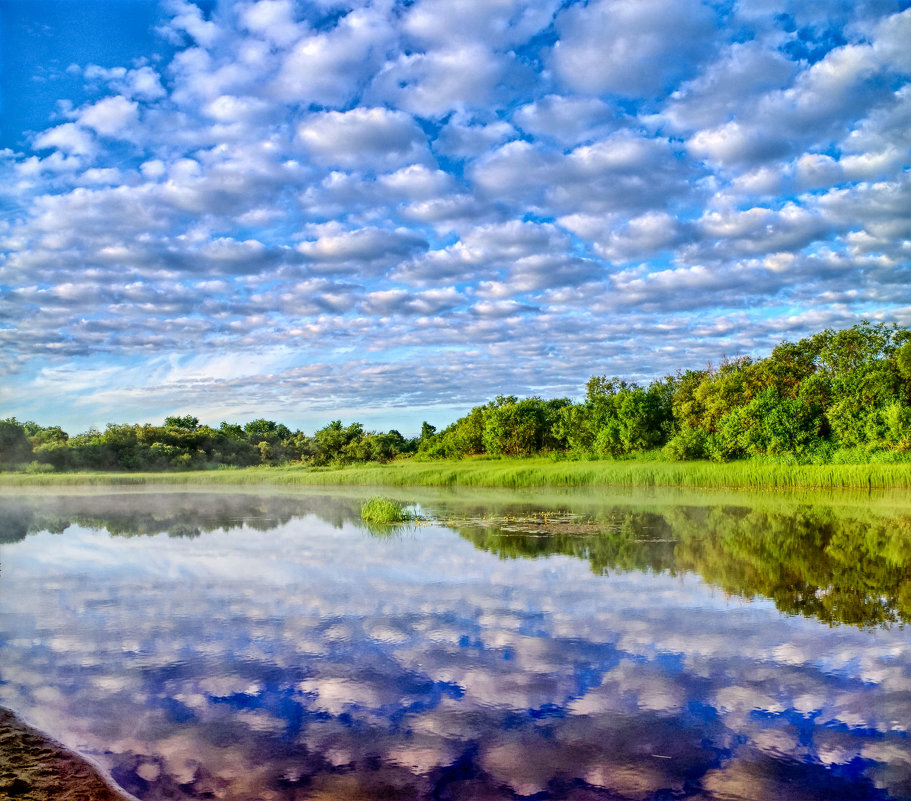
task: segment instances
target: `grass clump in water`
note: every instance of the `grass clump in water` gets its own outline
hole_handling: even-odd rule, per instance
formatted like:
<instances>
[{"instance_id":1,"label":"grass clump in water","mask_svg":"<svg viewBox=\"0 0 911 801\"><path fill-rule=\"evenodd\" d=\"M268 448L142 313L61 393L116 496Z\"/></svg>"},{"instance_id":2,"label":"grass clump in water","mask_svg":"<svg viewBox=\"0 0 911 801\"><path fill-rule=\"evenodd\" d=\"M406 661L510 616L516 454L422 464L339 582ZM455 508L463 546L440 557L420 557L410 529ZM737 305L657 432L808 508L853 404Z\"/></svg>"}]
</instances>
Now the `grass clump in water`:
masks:
<instances>
[{"instance_id":1,"label":"grass clump in water","mask_svg":"<svg viewBox=\"0 0 911 801\"><path fill-rule=\"evenodd\" d=\"M407 511L405 503L386 497L374 496L363 503L361 507L361 518L364 522L391 524L407 522L412 519L411 513Z\"/></svg>"}]
</instances>

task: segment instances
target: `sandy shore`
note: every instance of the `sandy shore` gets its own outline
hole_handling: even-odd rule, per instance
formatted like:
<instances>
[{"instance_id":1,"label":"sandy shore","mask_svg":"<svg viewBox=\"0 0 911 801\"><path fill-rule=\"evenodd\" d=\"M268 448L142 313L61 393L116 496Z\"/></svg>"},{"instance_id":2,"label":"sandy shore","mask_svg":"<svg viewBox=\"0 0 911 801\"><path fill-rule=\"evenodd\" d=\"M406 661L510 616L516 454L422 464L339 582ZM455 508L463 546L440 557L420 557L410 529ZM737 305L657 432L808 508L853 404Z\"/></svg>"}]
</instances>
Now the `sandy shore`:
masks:
<instances>
[{"instance_id":1,"label":"sandy shore","mask_svg":"<svg viewBox=\"0 0 911 801\"><path fill-rule=\"evenodd\" d=\"M0 708L0 798L21 801L124 801L130 797L113 790L90 763L70 752L40 732L24 724L7 710Z\"/></svg>"}]
</instances>

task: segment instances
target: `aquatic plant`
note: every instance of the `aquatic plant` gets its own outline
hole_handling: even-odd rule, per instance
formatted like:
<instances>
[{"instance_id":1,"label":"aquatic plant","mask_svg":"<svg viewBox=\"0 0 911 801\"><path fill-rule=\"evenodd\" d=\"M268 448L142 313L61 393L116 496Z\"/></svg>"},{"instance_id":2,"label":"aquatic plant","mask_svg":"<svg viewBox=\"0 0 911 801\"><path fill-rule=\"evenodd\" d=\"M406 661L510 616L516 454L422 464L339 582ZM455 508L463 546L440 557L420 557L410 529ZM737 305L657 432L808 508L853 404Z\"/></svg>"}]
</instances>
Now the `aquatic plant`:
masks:
<instances>
[{"instance_id":1,"label":"aquatic plant","mask_svg":"<svg viewBox=\"0 0 911 801\"><path fill-rule=\"evenodd\" d=\"M412 519L412 515L405 507L405 503L383 496L373 496L361 505L361 519L366 522L372 523L391 524L407 522Z\"/></svg>"}]
</instances>

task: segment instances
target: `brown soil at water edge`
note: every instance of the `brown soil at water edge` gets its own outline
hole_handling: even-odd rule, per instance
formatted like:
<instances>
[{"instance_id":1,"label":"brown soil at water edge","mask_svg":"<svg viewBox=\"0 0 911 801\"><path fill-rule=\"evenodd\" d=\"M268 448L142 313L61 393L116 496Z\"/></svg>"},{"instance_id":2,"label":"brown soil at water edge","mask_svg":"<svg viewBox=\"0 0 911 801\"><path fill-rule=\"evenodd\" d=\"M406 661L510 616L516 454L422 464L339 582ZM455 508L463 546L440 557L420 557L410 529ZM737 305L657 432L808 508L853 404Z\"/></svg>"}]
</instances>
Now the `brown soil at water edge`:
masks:
<instances>
[{"instance_id":1,"label":"brown soil at water edge","mask_svg":"<svg viewBox=\"0 0 911 801\"><path fill-rule=\"evenodd\" d=\"M93 766L82 758L70 752L38 731L26 725L7 710L0 708L0 798L12 801L125 801L130 797L112 789Z\"/></svg>"}]
</instances>

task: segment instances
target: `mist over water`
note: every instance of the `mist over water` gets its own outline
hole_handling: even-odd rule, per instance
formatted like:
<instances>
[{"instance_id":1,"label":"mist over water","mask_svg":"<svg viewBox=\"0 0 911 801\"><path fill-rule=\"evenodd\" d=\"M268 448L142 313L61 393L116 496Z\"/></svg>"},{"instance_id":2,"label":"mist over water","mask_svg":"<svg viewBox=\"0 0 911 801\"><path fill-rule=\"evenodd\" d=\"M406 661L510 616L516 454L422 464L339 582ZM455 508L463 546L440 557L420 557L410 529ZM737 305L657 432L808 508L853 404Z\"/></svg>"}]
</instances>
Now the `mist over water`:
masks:
<instances>
[{"instance_id":1,"label":"mist over water","mask_svg":"<svg viewBox=\"0 0 911 801\"><path fill-rule=\"evenodd\" d=\"M911 799L911 636L903 624L911 612L909 513L806 504L618 502L573 495L536 502L533 496L458 494L421 502L425 523L398 529L367 529L359 522L356 494L137 494L0 498L0 703L105 767L119 784L141 799L654 799Z\"/></svg>"}]
</instances>

